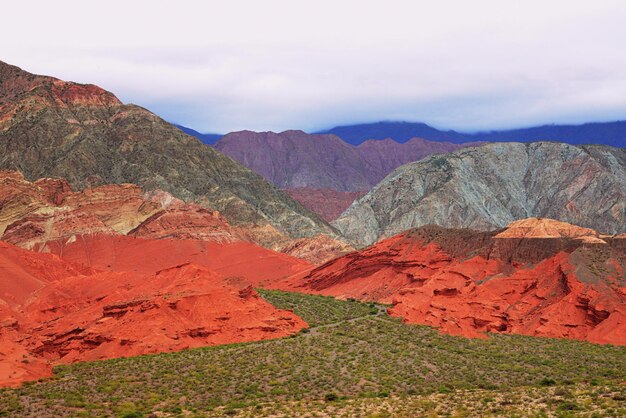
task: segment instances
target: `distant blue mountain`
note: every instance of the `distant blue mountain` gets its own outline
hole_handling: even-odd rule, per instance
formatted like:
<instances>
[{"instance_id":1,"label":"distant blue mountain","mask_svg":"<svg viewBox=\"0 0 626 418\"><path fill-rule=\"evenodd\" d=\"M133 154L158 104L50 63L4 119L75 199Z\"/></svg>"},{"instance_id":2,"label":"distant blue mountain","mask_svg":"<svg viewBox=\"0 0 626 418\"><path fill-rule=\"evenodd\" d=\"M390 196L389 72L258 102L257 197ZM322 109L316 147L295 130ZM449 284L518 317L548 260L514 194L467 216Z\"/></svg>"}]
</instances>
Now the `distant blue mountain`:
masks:
<instances>
[{"instance_id":1,"label":"distant blue mountain","mask_svg":"<svg viewBox=\"0 0 626 418\"><path fill-rule=\"evenodd\" d=\"M335 134L350 144L357 145L369 139L380 139L391 138L400 143L404 143L413 137L417 137L433 141L445 141L455 143L460 143L476 141L499 142L527 142L543 140L563 142L573 144L602 144L620 147L626 147L626 121L617 121L602 123L588 123L580 125L548 125L519 129L470 133L462 133L451 130L445 131L439 130L423 123L401 122L386 122L341 126L317 133Z\"/></svg>"},{"instance_id":2,"label":"distant blue mountain","mask_svg":"<svg viewBox=\"0 0 626 418\"><path fill-rule=\"evenodd\" d=\"M201 140L204 144L212 145L216 143L223 135L219 134L205 133L201 133L195 130L178 124L173 124L177 127L184 132Z\"/></svg>"}]
</instances>

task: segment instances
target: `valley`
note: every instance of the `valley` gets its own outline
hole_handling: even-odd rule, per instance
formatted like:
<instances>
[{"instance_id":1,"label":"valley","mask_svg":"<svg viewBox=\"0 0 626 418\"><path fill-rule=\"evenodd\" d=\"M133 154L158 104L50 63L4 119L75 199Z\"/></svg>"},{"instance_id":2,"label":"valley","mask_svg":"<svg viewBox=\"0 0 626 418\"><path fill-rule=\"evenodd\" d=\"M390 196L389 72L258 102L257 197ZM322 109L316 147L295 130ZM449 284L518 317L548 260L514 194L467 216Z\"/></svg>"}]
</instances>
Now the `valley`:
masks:
<instances>
[{"instance_id":1,"label":"valley","mask_svg":"<svg viewBox=\"0 0 626 418\"><path fill-rule=\"evenodd\" d=\"M483 408L486 413L501 414L525 411L536 414L571 410L619 415L624 412L624 388L626 352L623 347L565 340L501 335L493 335L488 339L472 339L443 335L429 327L405 324L384 314L377 316L378 308L372 305L317 296L260 290L262 295L279 308L291 309L312 327L294 337L269 341L187 350L182 352L86 363L57 367L52 379L10 390L0 390L0 413L28 416L80 415L85 414L130 416L153 412L169 416L184 414L231 416L313 414L317 412L359 414L380 411L409 411L417 408L430 413L471 413ZM524 403L529 396L537 399L533 404ZM507 394L507 403L499 394Z\"/></svg>"},{"instance_id":2,"label":"valley","mask_svg":"<svg viewBox=\"0 0 626 418\"><path fill-rule=\"evenodd\" d=\"M170 123L141 106L125 103L104 88L38 75L0 61L0 417L115 416L124 418L191 416L626 416L626 149L620 143L622 124L588 124L466 134L438 130L425 124L389 122L343 126L316 135L293 129L280 132L240 130L222 135L206 134ZM532 141L539 132L549 140Z\"/></svg>"}]
</instances>

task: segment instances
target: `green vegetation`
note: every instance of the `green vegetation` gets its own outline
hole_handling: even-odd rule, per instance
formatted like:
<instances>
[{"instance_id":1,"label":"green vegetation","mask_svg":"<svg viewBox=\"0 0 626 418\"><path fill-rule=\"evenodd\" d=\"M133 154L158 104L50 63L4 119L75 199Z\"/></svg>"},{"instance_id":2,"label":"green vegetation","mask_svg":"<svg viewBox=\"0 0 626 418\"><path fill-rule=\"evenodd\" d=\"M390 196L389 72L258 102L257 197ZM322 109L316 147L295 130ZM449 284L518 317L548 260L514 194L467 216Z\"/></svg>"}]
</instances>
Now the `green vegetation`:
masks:
<instances>
[{"instance_id":1,"label":"green vegetation","mask_svg":"<svg viewBox=\"0 0 626 418\"><path fill-rule=\"evenodd\" d=\"M463 399L475 399L485 411L514 411L508 407L523 405L524 396L543 398L536 408L564 416L581 411L595 411L601 407L609 415L624 415L626 347L596 345L575 341L502 335L494 335L488 340L468 339L443 335L428 327L404 324L383 314L372 315L379 307L355 302L342 302L330 298L272 291L260 292L279 307L292 309L316 328L291 338L189 350L181 352L78 364L55 368L55 378L44 382L0 391L0 416L87 415L139 416L155 411L176 415L182 413L255 416L271 414L300 415L306 410L364 415L368 410L379 416L406 412L405 404L428 413L473 415ZM441 402L448 403L451 409L441 410Z\"/></svg>"},{"instance_id":2,"label":"green vegetation","mask_svg":"<svg viewBox=\"0 0 626 418\"><path fill-rule=\"evenodd\" d=\"M296 416L317 417L321 416L342 417L438 417L442 416L449 417L563 417L583 416L590 417L626 417L626 398L624 394L625 389L623 384L596 386L577 384L564 389L539 388L530 386L501 390L459 390L449 393L436 393L425 395L403 396L394 396L390 398L352 398L331 402L312 400L283 403L279 405L271 404L263 404L230 412L223 408L216 409L213 414L218 416L230 413L239 417L254 417L268 415L276 417L292 417Z\"/></svg>"},{"instance_id":3,"label":"green vegetation","mask_svg":"<svg viewBox=\"0 0 626 418\"><path fill-rule=\"evenodd\" d=\"M291 310L307 322L310 327L315 327L363 317L372 314L378 313L377 305L372 303L368 304L358 302L354 300L342 301L326 296L312 295L263 289L257 289L258 293L276 307L283 309Z\"/></svg>"}]
</instances>

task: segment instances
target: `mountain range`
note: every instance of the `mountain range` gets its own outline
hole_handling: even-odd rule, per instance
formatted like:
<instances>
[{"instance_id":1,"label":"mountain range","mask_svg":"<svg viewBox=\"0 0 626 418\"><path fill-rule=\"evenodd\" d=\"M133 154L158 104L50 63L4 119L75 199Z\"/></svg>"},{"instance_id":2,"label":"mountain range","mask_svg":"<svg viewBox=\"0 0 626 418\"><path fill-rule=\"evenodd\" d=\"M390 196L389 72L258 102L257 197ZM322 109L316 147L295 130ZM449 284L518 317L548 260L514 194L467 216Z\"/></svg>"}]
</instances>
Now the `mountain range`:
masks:
<instances>
[{"instance_id":1,"label":"mountain range","mask_svg":"<svg viewBox=\"0 0 626 418\"><path fill-rule=\"evenodd\" d=\"M520 142L553 141L574 144L602 144L620 147L626 146L626 121L587 123L579 125L561 125L555 124L516 129L485 131L470 133L459 132L452 130L439 130L424 123L414 122L399 122L388 121L372 123L339 126L316 133L323 134L335 134L348 143L357 145L367 140L374 139L380 140L391 138L396 141L402 143L416 137L432 141L442 141L455 143L476 142Z\"/></svg>"},{"instance_id":2,"label":"mountain range","mask_svg":"<svg viewBox=\"0 0 626 418\"><path fill-rule=\"evenodd\" d=\"M286 131L281 133L241 131L228 134L223 137L215 144L215 148L235 159L281 188L303 188L328 189L346 192L369 190L395 168L406 163L418 160L433 153L443 153L452 151L468 145L435 142L414 138L402 145L389 139L382 141L368 141L358 146L348 145L335 135L312 135L299 131Z\"/></svg>"},{"instance_id":3,"label":"mountain range","mask_svg":"<svg viewBox=\"0 0 626 418\"><path fill-rule=\"evenodd\" d=\"M207 133L201 133L191 128L186 127L178 124L173 124L178 128L187 134L195 137L201 140L204 144L212 145L220 139L223 135L219 134Z\"/></svg>"},{"instance_id":4,"label":"mountain range","mask_svg":"<svg viewBox=\"0 0 626 418\"><path fill-rule=\"evenodd\" d=\"M242 131L227 134L214 144L215 148L251 169L280 188L289 190L290 194L310 209L315 210L322 206L329 208L323 212L326 220L331 221L348 207L356 196L371 189L390 172L400 165L421 159L431 154L449 152L476 143L460 144L430 141L414 138L402 144L389 139L382 141L367 141L357 146L347 144L335 135L313 135L298 131L286 131L282 133Z\"/></svg>"}]
</instances>

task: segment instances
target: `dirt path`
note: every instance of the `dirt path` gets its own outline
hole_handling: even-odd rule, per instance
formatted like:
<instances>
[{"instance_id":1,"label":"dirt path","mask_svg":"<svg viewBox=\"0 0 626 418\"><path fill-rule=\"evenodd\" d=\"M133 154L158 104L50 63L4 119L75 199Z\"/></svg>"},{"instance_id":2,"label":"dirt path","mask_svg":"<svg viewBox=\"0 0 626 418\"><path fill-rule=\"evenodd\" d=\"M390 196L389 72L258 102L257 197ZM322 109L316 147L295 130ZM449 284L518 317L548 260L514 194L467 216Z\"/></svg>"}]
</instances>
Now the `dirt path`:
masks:
<instances>
[{"instance_id":1,"label":"dirt path","mask_svg":"<svg viewBox=\"0 0 626 418\"><path fill-rule=\"evenodd\" d=\"M376 314L369 314L354 318L339 321L332 323L320 325L309 328L309 332L303 334L306 336L310 336L318 334L321 329L336 327L345 323L352 323L368 318L377 318L387 314L387 306L378 304L374 304L378 310Z\"/></svg>"}]
</instances>

